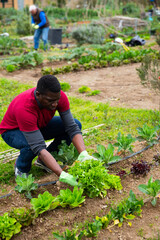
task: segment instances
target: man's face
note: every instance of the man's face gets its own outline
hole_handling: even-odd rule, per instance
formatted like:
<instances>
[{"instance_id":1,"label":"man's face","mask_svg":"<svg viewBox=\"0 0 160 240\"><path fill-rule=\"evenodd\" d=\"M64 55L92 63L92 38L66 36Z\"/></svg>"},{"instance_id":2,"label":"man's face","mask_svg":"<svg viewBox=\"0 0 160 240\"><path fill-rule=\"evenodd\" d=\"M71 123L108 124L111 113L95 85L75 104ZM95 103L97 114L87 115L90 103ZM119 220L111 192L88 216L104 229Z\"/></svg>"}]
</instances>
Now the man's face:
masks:
<instances>
[{"instance_id":1,"label":"man's face","mask_svg":"<svg viewBox=\"0 0 160 240\"><path fill-rule=\"evenodd\" d=\"M57 106L60 98L61 97L60 92L56 93L52 92L49 91L44 94L40 94L37 90L36 92L36 96L42 107L48 110L53 111L55 109L56 109Z\"/></svg>"},{"instance_id":2,"label":"man's face","mask_svg":"<svg viewBox=\"0 0 160 240\"><path fill-rule=\"evenodd\" d=\"M31 11L31 15L35 15L37 11L37 9L35 9Z\"/></svg>"}]
</instances>

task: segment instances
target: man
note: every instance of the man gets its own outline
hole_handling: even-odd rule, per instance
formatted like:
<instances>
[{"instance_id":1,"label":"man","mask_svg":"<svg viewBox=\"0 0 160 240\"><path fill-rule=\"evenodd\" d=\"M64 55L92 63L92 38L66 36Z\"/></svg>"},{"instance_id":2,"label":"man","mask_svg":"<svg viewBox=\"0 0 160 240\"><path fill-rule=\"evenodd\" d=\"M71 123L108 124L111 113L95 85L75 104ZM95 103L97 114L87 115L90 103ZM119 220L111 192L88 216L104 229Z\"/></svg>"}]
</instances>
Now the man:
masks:
<instances>
[{"instance_id":1,"label":"man","mask_svg":"<svg viewBox=\"0 0 160 240\"><path fill-rule=\"evenodd\" d=\"M20 150L20 153L15 164L15 176L20 175L20 176L24 173L28 174L31 168L32 160L38 155L37 165L46 170L51 170L59 177L59 181L67 183L73 186L78 184L73 176L63 171L59 165L49 152L58 151L58 145L65 139L68 145L72 142L80 154L77 160L82 161L93 158L85 151L85 147L81 132L81 123L77 120L73 118L71 113L68 99L65 93L61 89L60 84L56 77L52 75L45 75L39 79L36 87L23 92L13 99L8 108L0 125L0 133L4 141L10 146ZM47 148L44 140L49 140L54 138L54 140ZM54 116L56 111L58 111L60 116Z\"/></svg>"},{"instance_id":2,"label":"man","mask_svg":"<svg viewBox=\"0 0 160 240\"><path fill-rule=\"evenodd\" d=\"M39 41L41 36L44 43L44 49L46 49L46 46L48 42L49 23L48 19L43 10L42 10L38 8L34 5L31 5L29 8L29 10L31 14L31 23L35 30L34 37L34 48L36 51L39 47Z\"/></svg>"}]
</instances>

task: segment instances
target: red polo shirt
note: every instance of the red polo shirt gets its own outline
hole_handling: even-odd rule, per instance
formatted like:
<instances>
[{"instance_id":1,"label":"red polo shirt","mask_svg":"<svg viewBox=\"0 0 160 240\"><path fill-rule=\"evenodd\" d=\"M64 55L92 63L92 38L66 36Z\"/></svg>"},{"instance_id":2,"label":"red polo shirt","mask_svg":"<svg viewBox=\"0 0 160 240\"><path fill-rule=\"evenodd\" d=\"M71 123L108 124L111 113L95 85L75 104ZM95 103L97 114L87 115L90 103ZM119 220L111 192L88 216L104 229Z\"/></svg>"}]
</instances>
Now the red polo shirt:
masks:
<instances>
[{"instance_id":1,"label":"red polo shirt","mask_svg":"<svg viewBox=\"0 0 160 240\"><path fill-rule=\"evenodd\" d=\"M68 111L69 107L69 103L68 99L66 95L62 90L61 93L61 97L58 104L57 109L51 111L50 111L46 109L42 109L39 107L34 95L34 92L36 88L32 88L18 95L18 96L13 99L8 108L0 125L0 134L4 133L5 131L19 128L21 131L28 132L37 130L46 126L51 119L52 119L55 114L56 110L60 112Z\"/></svg>"}]
</instances>

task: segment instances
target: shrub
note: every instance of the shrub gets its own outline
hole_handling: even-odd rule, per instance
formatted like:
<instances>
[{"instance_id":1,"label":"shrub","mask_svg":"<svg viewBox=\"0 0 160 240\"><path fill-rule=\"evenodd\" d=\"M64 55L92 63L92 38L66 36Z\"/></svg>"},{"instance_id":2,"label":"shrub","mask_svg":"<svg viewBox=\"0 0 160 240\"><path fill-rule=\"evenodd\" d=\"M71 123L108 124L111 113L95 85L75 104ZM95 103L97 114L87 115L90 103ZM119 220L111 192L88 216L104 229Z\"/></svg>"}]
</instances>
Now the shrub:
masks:
<instances>
[{"instance_id":1,"label":"shrub","mask_svg":"<svg viewBox=\"0 0 160 240\"><path fill-rule=\"evenodd\" d=\"M93 23L90 24L86 26L83 26L74 30L72 33L72 37L76 40L79 45L81 45L85 43L96 44L102 44L104 38L105 32L104 28L100 25L97 25Z\"/></svg>"}]
</instances>

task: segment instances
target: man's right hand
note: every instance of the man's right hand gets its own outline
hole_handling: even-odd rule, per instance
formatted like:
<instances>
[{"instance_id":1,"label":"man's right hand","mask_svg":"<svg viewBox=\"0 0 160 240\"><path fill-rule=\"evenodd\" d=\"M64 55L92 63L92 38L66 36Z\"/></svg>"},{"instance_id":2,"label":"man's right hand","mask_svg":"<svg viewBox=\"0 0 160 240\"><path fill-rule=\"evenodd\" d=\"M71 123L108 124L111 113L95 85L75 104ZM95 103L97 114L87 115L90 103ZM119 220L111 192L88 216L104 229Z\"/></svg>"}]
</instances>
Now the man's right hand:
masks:
<instances>
[{"instance_id":1,"label":"man's right hand","mask_svg":"<svg viewBox=\"0 0 160 240\"><path fill-rule=\"evenodd\" d=\"M61 182L66 183L72 186L78 186L79 185L78 182L77 182L75 177L74 177L70 174L63 171L62 172L59 178L60 183Z\"/></svg>"},{"instance_id":2,"label":"man's right hand","mask_svg":"<svg viewBox=\"0 0 160 240\"><path fill-rule=\"evenodd\" d=\"M31 25L34 29L35 24L33 23Z\"/></svg>"}]
</instances>

